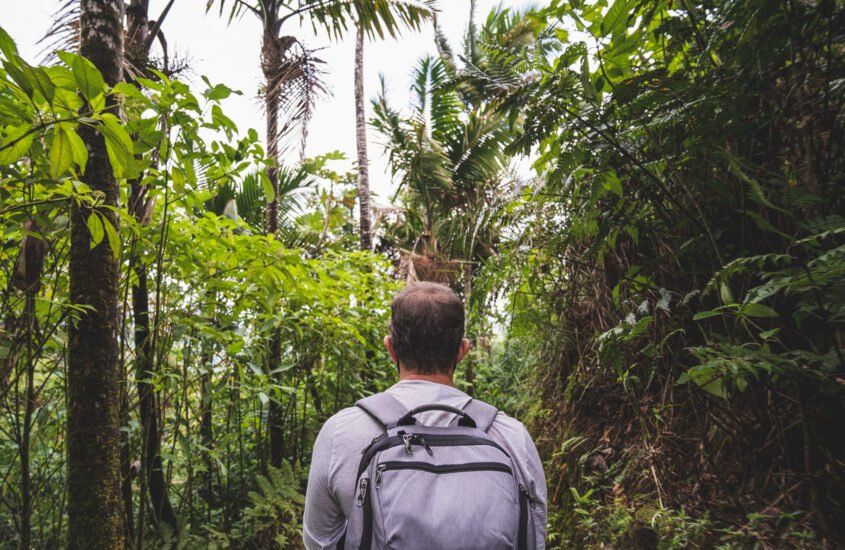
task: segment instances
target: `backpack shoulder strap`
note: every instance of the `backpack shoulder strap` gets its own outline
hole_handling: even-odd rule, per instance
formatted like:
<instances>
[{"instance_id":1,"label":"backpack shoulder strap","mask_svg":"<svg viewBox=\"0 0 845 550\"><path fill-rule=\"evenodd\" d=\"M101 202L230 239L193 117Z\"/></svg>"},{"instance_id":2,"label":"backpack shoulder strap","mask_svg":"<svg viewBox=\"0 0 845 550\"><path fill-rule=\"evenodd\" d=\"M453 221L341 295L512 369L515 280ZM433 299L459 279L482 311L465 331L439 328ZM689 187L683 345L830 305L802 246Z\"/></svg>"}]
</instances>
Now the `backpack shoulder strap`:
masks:
<instances>
[{"instance_id":1,"label":"backpack shoulder strap","mask_svg":"<svg viewBox=\"0 0 845 550\"><path fill-rule=\"evenodd\" d=\"M359 400L354 404L363 410L376 420L386 429L396 424L408 411L395 397L386 392L382 392Z\"/></svg>"},{"instance_id":2,"label":"backpack shoulder strap","mask_svg":"<svg viewBox=\"0 0 845 550\"><path fill-rule=\"evenodd\" d=\"M463 409L476 423L477 428L487 432L498 414L498 409L491 405L482 401L475 399L470 399Z\"/></svg>"}]
</instances>

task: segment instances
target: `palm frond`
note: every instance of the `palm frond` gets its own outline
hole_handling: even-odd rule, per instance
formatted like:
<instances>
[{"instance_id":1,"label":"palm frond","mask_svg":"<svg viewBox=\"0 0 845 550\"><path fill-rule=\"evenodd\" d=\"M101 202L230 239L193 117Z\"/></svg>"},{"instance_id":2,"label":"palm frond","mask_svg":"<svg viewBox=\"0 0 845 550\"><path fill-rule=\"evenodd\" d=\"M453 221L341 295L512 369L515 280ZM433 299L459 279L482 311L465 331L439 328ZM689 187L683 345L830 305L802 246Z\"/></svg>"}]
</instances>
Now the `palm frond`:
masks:
<instances>
[{"instance_id":1,"label":"palm frond","mask_svg":"<svg viewBox=\"0 0 845 550\"><path fill-rule=\"evenodd\" d=\"M63 51L76 52L79 46L80 34L80 5L79 0L65 0L56 11L50 26L44 36L38 41L39 45L43 44L43 50L38 54L44 64L51 63L56 59L55 51Z\"/></svg>"},{"instance_id":2,"label":"palm frond","mask_svg":"<svg viewBox=\"0 0 845 550\"><path fill-rule=\"evenodd\" d=\"M227 205L234 199L238 215L249 227L254 234L263 233L267 200L266 187L266 173L254 170L239 180L228 179L216 186L214 195L206 204L206 209L218 215L223 215ZM305 239L298 227L297 219L304 214L307 206L306 197L308 190L313 189L316 183L315 177L301 166L293 167L282 165L278 169L280 206L278 239L290 248L305 245Z\"/></svg>"},{"instance_id":3,"label":"palm frond","mask_svg":"<svg viewBox=\"0 0 845 550\"><path fill-rule=\"evenodd\" d=\"M284 50L284 54L274 67L270 68L270 76L265 94L275 93L279 99L277 130L275 136L268 136L268 140L275 139L278 150L284 152L298 142L300 149L300 161L304 156L305 144L309 124L316 104L320 98L330 95L330 90L324 78L326 74L323 61L315 55L317 51L306 48L301 42L291 37L281 37L289 40L290 44Z\"/></svg>"},{"instance_id":4,"label":"palm frond","mask_svg":"<svg viewBox=\"0 0 845 550\"><path fill-rule=\"evenodd\" d=\"M321 29L328 33L336 39L340 39L348 30L351 23L363 28L368 37L375 38L394 37L398 35L399 27L403 26L415 30L419 29L423 21L434 14L436 10L436 0L303 0L299 8L284 16L281 21L296 16L303 18L307 15L315 32Z\"/></svg>"}]
</instances>

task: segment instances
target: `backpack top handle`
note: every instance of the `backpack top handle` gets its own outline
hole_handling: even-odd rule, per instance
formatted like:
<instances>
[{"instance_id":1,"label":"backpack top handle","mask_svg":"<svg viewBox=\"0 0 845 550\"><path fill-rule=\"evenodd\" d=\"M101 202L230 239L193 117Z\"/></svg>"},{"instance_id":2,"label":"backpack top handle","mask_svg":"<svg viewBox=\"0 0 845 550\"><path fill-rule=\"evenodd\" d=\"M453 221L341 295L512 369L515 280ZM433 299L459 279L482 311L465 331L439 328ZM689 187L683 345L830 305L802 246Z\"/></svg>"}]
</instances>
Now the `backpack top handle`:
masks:
<instances>
[{"instance_id":1,"label":"backpack top handle","mask_svg":"<svg viewBox=\"0 0 845 550\"><path fill-rule=\"evenodd\" d=\"M396 426L406 426L416 424L416 418L413 417L417 414L428 411L437 410L452 413L459 416L458 424L459 426L475 428L477 427L475 420L462 410L451 406L438 404L429 404L417 407L409 411L397 421Z\"/></svg>"}]
</instances>

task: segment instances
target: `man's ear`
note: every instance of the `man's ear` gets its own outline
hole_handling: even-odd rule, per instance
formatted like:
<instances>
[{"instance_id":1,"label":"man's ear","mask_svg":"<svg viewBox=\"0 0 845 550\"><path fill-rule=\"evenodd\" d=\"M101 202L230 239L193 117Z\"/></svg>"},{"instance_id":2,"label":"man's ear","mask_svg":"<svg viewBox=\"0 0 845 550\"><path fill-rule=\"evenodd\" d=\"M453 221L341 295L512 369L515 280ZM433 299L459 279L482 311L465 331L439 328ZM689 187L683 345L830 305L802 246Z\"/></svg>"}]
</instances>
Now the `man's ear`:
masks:
<instances>
[{"instance_id":1,"label":"man's ear","mask_svg":"<svg viewBox=\"0 0 845 550\"><path fill-rule=\"evenodd\" d=\"M392 336L388 335L384 337L383 342L385 347L394 363L398 363L398 359L393 345Z\"/></svg>"},{"instance_id":2,"label":"man's ear","mask_svg":"<svg viewBox=\"0 0 845 550\"><path fill-rule=\"evenodd\" d=\"M471 348L472 346L470 340L466 338L463 338L460 346L456 360L456 364L461 362L461 361Z\"/></svg>"}]
</instances>

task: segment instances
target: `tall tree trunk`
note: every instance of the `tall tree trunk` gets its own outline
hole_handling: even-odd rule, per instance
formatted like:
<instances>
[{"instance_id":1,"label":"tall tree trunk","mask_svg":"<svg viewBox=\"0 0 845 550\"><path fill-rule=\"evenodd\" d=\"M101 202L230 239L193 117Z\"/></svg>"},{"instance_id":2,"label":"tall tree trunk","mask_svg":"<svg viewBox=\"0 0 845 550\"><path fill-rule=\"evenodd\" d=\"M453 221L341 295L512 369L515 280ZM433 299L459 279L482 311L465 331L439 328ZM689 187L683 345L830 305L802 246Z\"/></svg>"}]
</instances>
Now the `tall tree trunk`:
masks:
<instances>
[{"instance_id":1,"label":"tall tree trunk","mask_svg":"<svg viewBox=\"0 0 845 550\"><path fill-rule=\"evenodd\" d=\"M212 369L214 354L214 348L211 342L203 341L201 355L202 373L200 379L201 388L200 429L200 436L202 444L206 450L203 455L206 470L201 474L202 481L201 496L207 505L208 517L210 519L211 509L218 507L213 485L213 476L215 465L211 457L211 452L214 448L213 424L212 379ZM212 315L211 324L217 327L216 316ZM211 304L216 304L216 294L212 294Z\"/></svg>"},{"instance_id":2,"label":"tall tree trunk","mask_svg":"<svg viewBox=\"0 0 845 550\"><path fill-rule=\"evenodd\" d=\"M149 494L156 526L160 528L163 522L173 533L178 533L178 521L169 500L161 456L161 430L159 426L158 398L151 380L156 372L149 311L148 271L138 250L134 250L130 262L130 267L137 276L137 284L132 288L135 355L135 380L138 387L140 419L142 430L142 475ZM149 24L149 0L131 0L127 10L127 36L126 49L127 57L139 71L147 67ZM148 209L153 207L146 201L147 193L140 178L131 182L131 200L130 209L133 216L142 226L148 223Z\"/></svg>"},{"instance_id":3,"label":"tall tree trunk","mask_svg":"<svg viewBox=\"0 0 845 550\"><path fill-rule=\"evenodd\" d=\"M268 176L274 192L273 200L267 205L266 224L266 234L276 236L279 226L279 148L278 124L280 97L279 80L281 76L279 70L283 54L282 46L275 29L265 29L264 41L262 47L263 67L266 83L265 107L267 154L272 163L268 170ZM283 435L283 408L273 395L268 407L269 456L271 465L278 468L281 464L284 448ZM279 368L281 360L281 335L279 329L274 329L268 344L267 357L267 372L272 373ZM275 379L279 373L270 375Z\"/></svg>"},{"instance_id":4,"label":"tall tree trunk","mask_svg":"<svg viewBox=\"0 0 845 550\"><path fill-rule=\"evenodd\" d=\"M69 325L67 435L68 513L69 523L68 546L71 550L124 549L119 460L120 376L117 339L119 324L118 309L120 264L105 241L91 249L87 220L94 210L74 201L71 210L71 236L69 270L71 303L88 307ZM123 0L80 0L80 52L100 70L106 83L113 86L121 80L123 55ZM104 207L117 207L119 199L119 189L108 158L103 137L90 127L81 125L79 132L89 151L87 169L82 179L93 191L101 193ZM99 207L98 213L119 230L119 220L111 209ZM119 112L119 105L110 99L110 112Z\"/></svg>"},{"instance_id":5,"label":"tall tree trunk","mask_svg":"<svg viewBox=\"0 0 845 550\"><path fill-rule=\"evenodd\" d=\"M464 308L467 316L469 316L470 310L470 303L472 288L472 263L468 260L463 264L464 272ZM465 377L467 384L467 393L471 396L475 396L474 379L474 367L471 355L465 358Z\"/></svg>"},{"instance_id":6,"label":"tall tree trunk","mask_svg":"<svg viewBox=\"0 0 845 550\"><path fill-rule=\"evenodd\" d=\"M161 433L159 425L158 400L154 388L152 379L155 373L155 368L153 360L152 336L150 331L148 282L147 269L138 259L133 258L134 269L138 279L137 285L132 288L135 331L136 370L135 375L139 397L139 406L143 440L142 469L154 515L156 526L167 525L172 532L178 532L178 521L168 497L161 455Z\"/></svg>"},{"instance_id":7,"label":"tall tree trunk","mask_svg":"<svg viewBox=\"0 0 845 550\"><path fill-rule=\"evenodd\" d=\"M135 475L135 470L132 465L131 450L131 438L128 430L122 430L120 434L120 455L121 489L123 504L123 515L125 540L130 541L134 540L134 511L132 495L132 486ZM128 376L123 367L121 375L122 380L120 402L120 426L129 426L129 402L127 381Z\"/></svg>"},{"instance_id":8,"label":"tall tree trunk","mask_svg":"<svg viewBox=\"0 0 845 550\"><path fill-rule=\"evenodd\" d=\"M360 243L361 249L365 251L371 251L373 247L371 228L370 201L366 128L366 117L364 103L363 61L364 55L364 32L363 27L359 25L357 29L355 55L354 81L355 93L356 137L358 168L358 188L360 219L359 223Z\"/></svg>"},{"instance_id":9,"label":"tall tree trunk","mask_svg":"<svg viewBox=\"0 0 845 550\"><path fill-rule=\"evenodd\" d=\"M35 408L34 362L33 353L33 339L36 328L35 303L36 290L27 290L23 320L26 332L26 344L25 409L23 421L22 434L19 449L21 468L21 511L20 540L19 549L28 550L31 546L31 523L33 499L30 466L30 444L33 412Z\"/></svg>"}]
</instances>

